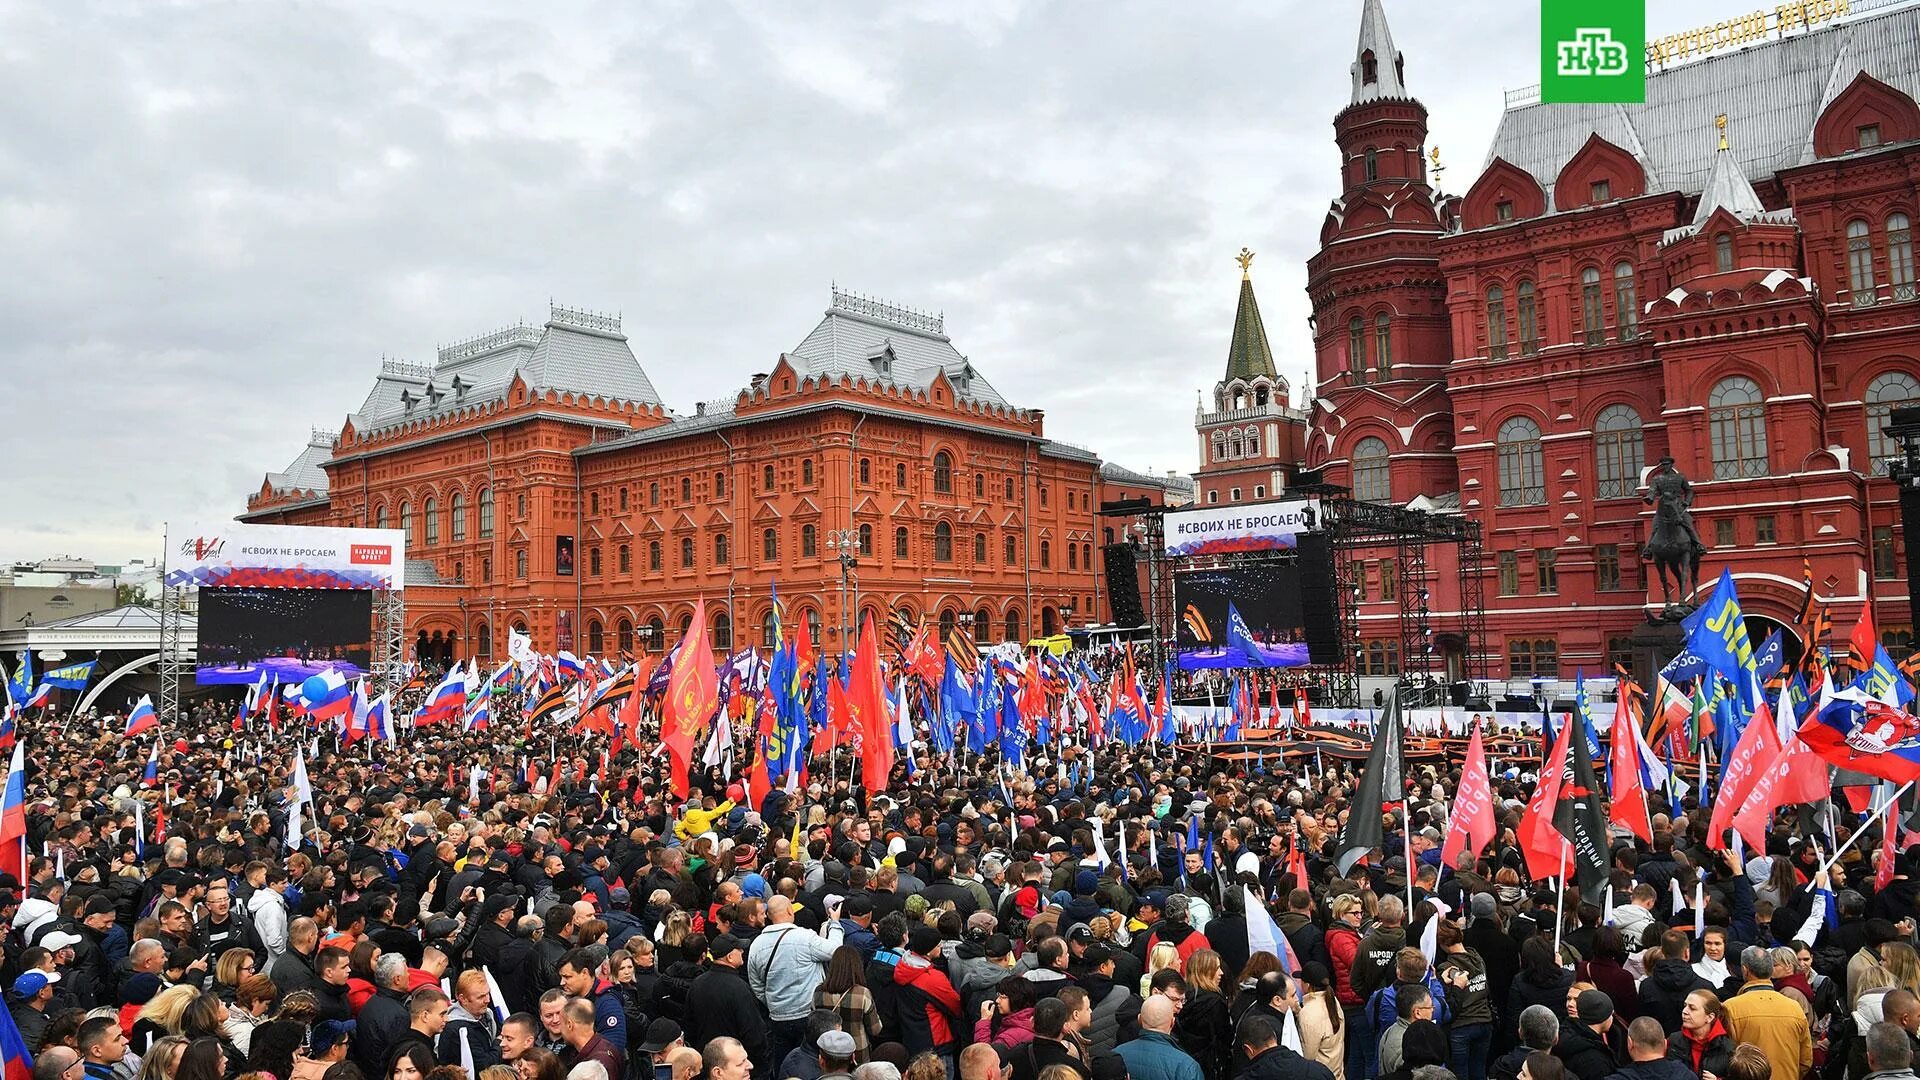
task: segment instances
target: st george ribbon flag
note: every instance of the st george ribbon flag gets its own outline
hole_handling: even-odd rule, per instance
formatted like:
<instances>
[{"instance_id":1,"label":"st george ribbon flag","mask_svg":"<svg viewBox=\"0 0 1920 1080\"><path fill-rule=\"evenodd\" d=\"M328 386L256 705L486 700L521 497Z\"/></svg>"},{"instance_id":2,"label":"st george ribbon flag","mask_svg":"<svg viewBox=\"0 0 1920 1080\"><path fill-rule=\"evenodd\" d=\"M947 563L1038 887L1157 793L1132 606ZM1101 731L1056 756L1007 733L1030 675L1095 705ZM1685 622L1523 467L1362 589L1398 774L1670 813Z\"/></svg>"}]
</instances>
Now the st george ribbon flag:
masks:
<instances>
[{"instance_id":1,"label":"st george ribbon flag","mask_svg":"<svg viewBox=\"0 0 1920 1080\"><path fill-rule=\"evenodd\" d=\"M1352 805L1356 812L1350 814L1336 849L1336 863L1342 876L1348 876L1354 864L1385 843L1383 815L1370 809L1401 800L1406 796L1403 775L1403 749L1404 723L1397 689L1388 692L1379 723L1375 727L1373 744Z\"/></svg>"}]
</instances>

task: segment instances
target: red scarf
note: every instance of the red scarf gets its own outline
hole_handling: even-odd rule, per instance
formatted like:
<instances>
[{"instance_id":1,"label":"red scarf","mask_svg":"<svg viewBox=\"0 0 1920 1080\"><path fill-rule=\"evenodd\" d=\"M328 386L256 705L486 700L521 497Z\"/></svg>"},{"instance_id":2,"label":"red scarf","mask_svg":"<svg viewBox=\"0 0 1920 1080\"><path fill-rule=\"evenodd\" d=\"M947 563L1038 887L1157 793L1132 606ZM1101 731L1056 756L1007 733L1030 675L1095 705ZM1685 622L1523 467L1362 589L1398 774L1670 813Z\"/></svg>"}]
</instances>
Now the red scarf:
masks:
<instances>
[{"instance_id":1,"label":"red scarf","mask_svg":"<svg viewBox=\"0 0 1920 1080\"><path fill-rule=\"evenodd\" d=\"M1716 1038L1728 1034L1721 1019L1716 1018L1704 1039L1696 1039L1690 1030L1682 1029L1690 1043L1693 1070L1697 1073L1701 1070L1701 1064L1705 1046Z\"/></svg>"}]
</instances>

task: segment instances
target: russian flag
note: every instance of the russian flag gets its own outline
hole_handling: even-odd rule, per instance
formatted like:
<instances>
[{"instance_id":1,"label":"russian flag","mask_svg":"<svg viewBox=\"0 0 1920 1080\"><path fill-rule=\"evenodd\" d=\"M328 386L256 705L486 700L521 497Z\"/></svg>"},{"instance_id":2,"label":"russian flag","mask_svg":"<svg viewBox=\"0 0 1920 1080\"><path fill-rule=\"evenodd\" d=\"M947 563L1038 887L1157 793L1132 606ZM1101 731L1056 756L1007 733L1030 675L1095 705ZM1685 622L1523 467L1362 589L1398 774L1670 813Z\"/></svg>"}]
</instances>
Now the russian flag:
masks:
<instances>
[{"instance_id":1,"label":"russian flag","mask_svg":"<svg viewBox=\"0 0 1920 1080\"><path fill-rule=\"evenodd\" d=\"M24 708L34 708L43 706L47 701L53 688L49 683L41 682L24 703Z\"/></svg>"},{"instance_id":2,"label":"russian flag","mask_svg":"<svg viewBox=\"0 0 1920 1080\"><path fill-rule=\"evenodd\" d=\"M456 663L443 679L428 696L415 715L416 726L442 722L450 722L464 714L467 702L467 692L466 681L460 665Z\"/></svg>"},{"instance_id":3,"label":"russian flag","mask_svg":"<svg viewBox=\"0 0 1920 1080\"><path fill-rule=\"evenodd\" d=\"M463 728L467 731L483 731L488 729L490 724L490 696L481 699L473 710L467 713L463 722Z\"/></svg>"},{"instance_id":4,"label":"russian flag","mask_svg":"<svg viewBox=\"0 0 1920 1080\"><path fill-rule=\"evenodd\" d=\"M338 670L330 669L305 680L300 686L301 704L310 720L330 720L347 714L352 705L352 696L346 679Z\"/></svg>"},{"instance_id":5,"label":"russian flag","mask_svg":"<svg viewBox=\"0 0 1920 1080\"><path fill-rule=\"evenodd\" d=\"M9 1010L0 1010L0 1068L4 1068L3 1080L31 1080L33 1059Z\"/></svg>"},{"instance_id":6,"label":"russian flag","mask_svg":"<svg viewBox=\"0 0 1920 1080\"><path fill-rule=\"evenodd\" d=\"M124 736L130 738L158 727L158 719L149 695L143 695L128 715Z\"/></svg>"},{"instance_id":7,"label":"russian flag","mask_svg":"<svg viewBox=\"0 0 1920 1080\"><path fill-rule=\"evenodd\" d=\"M159 744L157 740L151 750L149 759L144 770L142 783L144 787L152 787L158 782L158 756Z\"/></svg>"},{"instance_id":8,"label":"russian flag","mask_svg":"<svg viewBox=\"0 0 1920 1080\"><path fill-rule=\"evenodd\" d=\"M356 680L350 695L350 709L344 723L342 735L344 743L350 744L369 733L368 718L370 703L366 696L365 679Z\"/></svg>"},{"instance_id":9,"label":"russian flag","mask_svg":"<svg viewBox=\"0 0 1920 1080\"><path fill-rule=\"evenodd\" d=\"M25 880L25 847L26 821L24 807L24 744L16 743L3 791L0 795L0 871L12 872L17 879ZM11 1048L0 1039L0 1050L8 1054L6 1080L15 1080ZM12 1031L14 1040L20 1039L9 1017L5 1018L3 1031Z\"/></svg>"},{"instance_id":10,"label":"russian flag","mask_svg":"<svg viewBox=\"0 0 1920 1080\"><path fill-rule=\"evenodd\" d=\"M389 720L389 708L390 694L384 694L367 706L363 728L364 733L374 738L390 743L395 741Z\"/></svg>"},{"instance_id":11,"label":"russian flag","mask_svg":"<svg viewBox=\"0 0 1920 1080\"><path fill-rule=\"evenodd\" d=\"M585 669L583 663L569 651L561 650L556 655L555 659L559 671L563 674L579 677Z\"/></svg>"}]
</instances>

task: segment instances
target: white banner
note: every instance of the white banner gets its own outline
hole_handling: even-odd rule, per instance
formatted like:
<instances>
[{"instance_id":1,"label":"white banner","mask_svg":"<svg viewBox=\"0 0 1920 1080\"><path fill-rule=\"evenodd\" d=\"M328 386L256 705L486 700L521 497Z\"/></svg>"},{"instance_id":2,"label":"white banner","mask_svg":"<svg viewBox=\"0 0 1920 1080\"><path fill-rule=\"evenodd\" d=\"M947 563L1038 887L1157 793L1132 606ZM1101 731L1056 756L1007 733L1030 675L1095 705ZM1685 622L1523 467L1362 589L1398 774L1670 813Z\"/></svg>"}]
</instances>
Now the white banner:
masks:
<instances>
[{"instance_id":1,"label":"white banner","mask_svg":"<svg viewBox=\"0 0 1920 1080\"><path fill-rule=\"evenodd\" d=\"M406 535L402 530L242 524L231 521L169 526L166 583L173 586L401 590Z\"/></svg>"},{"instance_id":2,"label":"white banner","mask_svg":"<svg viewBox=\"0 0 1920 1080\"><path fill-rule=\"evenodd\" d=\"M1296 547L1298 533L1314 530L1317 520L1317 508L1312 500L1292 500L1252 505L1191 509L1167 514L1164 519L1165 554L1170 557L1255 551L1288 550Z\"/></svg>"}]
</instances>

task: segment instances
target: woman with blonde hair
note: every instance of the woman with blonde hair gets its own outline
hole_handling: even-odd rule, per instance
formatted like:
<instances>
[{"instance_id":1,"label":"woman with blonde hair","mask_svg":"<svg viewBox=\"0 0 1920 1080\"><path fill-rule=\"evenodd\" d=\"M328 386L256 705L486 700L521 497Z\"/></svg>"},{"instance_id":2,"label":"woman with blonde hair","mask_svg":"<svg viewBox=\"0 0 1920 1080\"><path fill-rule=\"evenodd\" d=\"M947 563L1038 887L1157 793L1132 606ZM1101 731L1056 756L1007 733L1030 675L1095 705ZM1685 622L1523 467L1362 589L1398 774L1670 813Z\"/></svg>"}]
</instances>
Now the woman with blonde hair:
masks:
<instances>
[{"instance_id":1,"label":"woman with blonde hair","mask_svg":"<svg viewBox=\"0 0 1920 1080\"><path fill-rule=\"evenodd\" d=\"M170 1035L155 1040L141 1056L141 1063L132 1080L171 1080L178 1069L180 1060L188 1044L188 1039L177 1035Z\"/></svg>"},{"instance_id":2,"label":"woman with blonde hair","mask_svg":"<svg viewBox=\"0 0 1920 1080\"><path fill-rule=\"evenodd\" d=\"M182 1028L181 1018L189 1005L200 996L200 991L189 985L181 984L163 989L136 1013L129 1040L134 1052L142 1055L162 1037L181 1034Z\"/></svg>"},{"instance_id":3,"label":"woman with blonde hair","mask_svg":"<svg viewBox=\"0 0 1920 1080\"><path fill-rule=\"evenodd\" d=\"M254 974L258 962L250 949L237 947L225 950L214 964L215 991L224 1001L231 1002L237 988L244 979Z\"/></svg>"},{"instance_id":4,"label":"woman with blonde hair","mask_svg":"<svg viewBox=\"0 0 1920 1080\"><path fill-rule=\"evenodd\" d=\"M1895 986L1920 996L1920 956L1912 945L1903 941L1888 941L1879 948L1882 964L1893 979Z\"/></svg>"},{"instance_id":5,"label":"woman with blonde hair","mask_svg":"<svg viewBox=\"0 0 1920 1080\"><path fill-rule=\"evenodd\" d=\"M1174 1038L1200 1065L1207 1080L1222 1080L1226 1075L1233 1027L1226 999L1221 992L1222 966L1219 954L1215 950L1202 948L1188 955L1185 972L1188 985L1188 998L1176 1017Z\"/></svg>"},{"instance_id":6,"label":"woman with blonde hair","mask_svg":"<svg viewBox=\"0 0 1920 1080\"><path fill-rule=\"evenodd\" d=\"M1177 949L1171 944L1162 942L1154 945L1147 958L1147 967L1141 979L1140 995L1143 999L1150 994L1152 977L1165 968L1173 968L1177 970L1180 966L1180 958Z\"/></svg>"}]
</instances>

